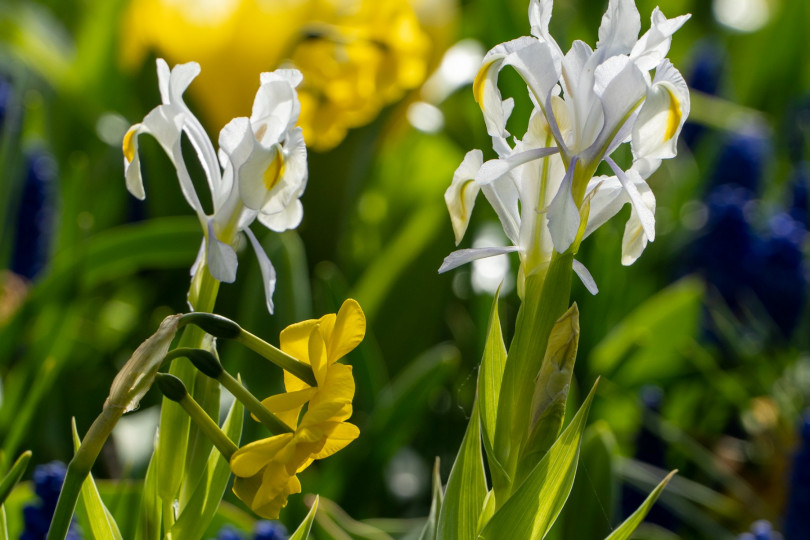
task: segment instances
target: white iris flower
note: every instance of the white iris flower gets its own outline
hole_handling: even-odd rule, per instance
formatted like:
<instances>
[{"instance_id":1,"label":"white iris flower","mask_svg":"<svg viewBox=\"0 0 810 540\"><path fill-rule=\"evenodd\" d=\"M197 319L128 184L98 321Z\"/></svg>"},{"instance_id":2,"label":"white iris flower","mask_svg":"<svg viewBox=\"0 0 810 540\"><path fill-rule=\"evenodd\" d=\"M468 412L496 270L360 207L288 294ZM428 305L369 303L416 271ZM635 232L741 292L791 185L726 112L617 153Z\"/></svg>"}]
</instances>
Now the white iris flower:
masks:
<instances>
[{"instance_id":1,"label":"white iris flower","mask_svg":"<svg viewBox=\"0 0 810 540\"><path fill-rule=\"evenodd\" d=\"M136 198L145 198L138 151L138 136L147 132L157 140L175 166L182 193L199 218L205 236L192 275L205 264L213 277L221 282L232 282L236 279L237 258L233 247L240 231L245 233L256 252L264 282L268 311L273 311L272 297L276 280L276 271L249 226L257 219L269 229L279 232L297 227L303 217L303 209L299 199L305 189L307 178L306 149L300 128L295 127L300 111L296 88L303 78L298 70L281 70L262 74L251 117L235 118L220 131L218 155L200 122L183 102L183 93L200 71L199 65L193 62L176 66L170 70L165 60L157 59L157 72L162 103L145 116L141 123L133 125L124 137L123 148L127 188ZM204 211L182 156L181 141L183 132L194 149L204 170L213 201L213 212L210 216Z\"/></svg>"},{"instance_id":2,"label":"white iris flower","mask_svg":"<svg viewBox=\"0 0 810 540\"><path fill-rule=\"evenodd\" d=\"M577 40L565 54L548 32L553 0L531 0L529 11L532 35L501 44L487 53L473 87L475 99L479 103L498 158L484 162L478 149L467 154L445 195L458 244L467 227L476 196L481 190L495 209L513 246L458 251L448 256L440 271L445 271L474 259L512 251L520 252L522 275L545 270L552 252L577 251L582 239L618 212L629 201L633 210L624 235L622 262L630 265L654 236L655 199L646 181L663 159L675 157L678 137L690 109L689 94L683 77L666 58L673 34L687 21L689 14L668 20L657 7L652 13L651 28L639 38L641 22L634 0L611 0L601 22L596 50ZM512 66L525 81L535 109L525 137L510 144L506 124L514 105L512 98L503 99L497 86L499 71L505 66ZM622 170L610 156L624 142L630 142L634 161L629 170ZM596 287L585 268L575 261L574 268L593 293ZM596 169L604 160L616 176L593 178Z\"/></svg>"}]
</instances>

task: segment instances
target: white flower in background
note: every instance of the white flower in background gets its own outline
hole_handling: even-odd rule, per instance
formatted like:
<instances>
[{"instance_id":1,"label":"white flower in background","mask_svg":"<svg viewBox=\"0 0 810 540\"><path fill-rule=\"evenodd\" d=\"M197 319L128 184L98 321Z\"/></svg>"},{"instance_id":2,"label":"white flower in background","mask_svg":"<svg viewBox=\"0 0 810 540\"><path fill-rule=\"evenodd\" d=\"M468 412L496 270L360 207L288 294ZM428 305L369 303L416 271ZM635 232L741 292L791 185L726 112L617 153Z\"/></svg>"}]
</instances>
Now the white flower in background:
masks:
<instances>
[{"instance_id":1,"label":"white flower in background","mask_svg":"<svg viewBox=\"0 0 810 540\"><path fill-rule=\"evenodd\" d=\"M306 149L300 128L296 128L300 107L295 88L303 78L298 70L281 70L262 74L251 117L235 118L220 131L218 155L198 120L183 102L183 93L200 71L199 65L193 62L175 66L171 71L164 60L158 58L157 69L162 105L157 106L138 124L133 125L124 137L123 148L127 189L139 199L145 198L138 151L138 136L146 132L156 138L175 166L183 195L198 217L205 235L198 258L192 269L192 275L205 264L213 277L221 282L233 282L236 276L237 258L233 246L240 231L246 234L257 255L265 287L267 307L273 312L272 296L276 279L275 270L249 226L257 219L268 228L278 232L297 227L303 217L303 209L299 199L305 189L307 177ZM203 209L182 156L181 139L183 132L194 148L204 171L213 201L213 213L209 216Z\"/></svg>"},{"instance_id":2,"label":"white flower in background","mask_svg":"<svg viewBox=\"0 0 810 540\"><path fill-rule=\"evenodd\" d=\"M689 14L668 20L657 7L652 13L650 29L639 38L640 17L633 0L611 0L601 22L596 50L577 40L565 54L548 32L553 0L531 0L529 11L532 35L498 45L486 55L473 87L498 158L482 163L481 153L467 155L445 196L452 217L457 243L464 234L476 195L480 189L495 208L516 251L521 254L521 269L524 275L545 269L553 249L560 253L577 250L582 239L616 213L628 201L633 213L624 234L622 262L630 265L654 236L655 199L645 181L659 167L661 160L675 156L678 137L689 111L689 93L683 78L666 58L673 34L687 21ZM513 98L503 99L497 86L499 71L506 65L512 66L524 80L535 108L525 137L510 144L506 124L513 108ZM447 257L442 272L475 258L499 254L488 248L476 250L462 250ZM610 156L624 142L630 142L634 163L626 172ZM604 160L616 176L592 178L597 168ZM585 268L575 262L575 269L592 291L596 289Z\"/></svg>"}]
</instances>

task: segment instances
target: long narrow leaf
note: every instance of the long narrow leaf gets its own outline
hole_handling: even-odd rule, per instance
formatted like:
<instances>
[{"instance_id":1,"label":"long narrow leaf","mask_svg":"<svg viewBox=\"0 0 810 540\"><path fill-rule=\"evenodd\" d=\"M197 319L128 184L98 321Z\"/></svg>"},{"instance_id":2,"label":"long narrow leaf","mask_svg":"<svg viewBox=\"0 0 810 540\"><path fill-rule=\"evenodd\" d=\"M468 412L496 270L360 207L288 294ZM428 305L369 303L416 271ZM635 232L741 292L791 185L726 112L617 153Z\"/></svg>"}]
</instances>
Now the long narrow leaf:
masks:
<instances>
[{"instance_id":1,"label":"long narrow leaf","mask_svg":"<svg viewBox=\"0 0 810 540\"><path fill-rule=\"evenodd\" d=\"M640 507L607 537L606 540L626 540L642 522L671 478L677 473L677 470L673 470L661 481L645 500Z\"/></svg>"},{"instance_id":2,"label":"long narrow leaf","mask_svg":"<svg viewBox=\"0 0 810 540\"><path fill-rule=\"evenodd\" d=\"M314 518L317 511L319 501L319 497L316 496L308 513L305 518L293 534L289 538L289 540L308 540Z\"/></svg>"},{"instance_id":3,"label":"long narrow leaf","mask_svg":"<svg viewBox=\"0 0 810 540\"><path fill-rule=\"evenodd\" d=\"M487 488L481 446L480 424L478 410L478 401L476 400L459 452L451 471L439 516L438 537L443 540L466 540L475 538L478 526L478 521L488 489Z\"/></svg>"},{"instance_id":4,"label":"long narrow leaf","mask_svg":"<svg viewBox=\"0 0 810 540\"><path fill-rule=\"evenodd\" d=\"M202 537L215 515L227 486L230 475L230 470L228 462L215 447L210 453L208 460L207 475L198 484L184 509L171 529L171 537L186 540L194 540ZM234 399L223 426L223 430L228 437L238 445L241 439L244 411L244 407L240 401Z\"/></svg>"},{"instance_id":5,"label":"long narrow leaf","mask_svg":"<svg viewBox=\"0 0 810 540\"><path fill-rule=\"evenodd\" d=\"M157 490L157 465L154 459L149 462L145 478L138 523L136 530L136 540L160 540L162 511L160 501Z\"/></svg>"},{"instance_id":6,"label":"long narrow leaf","mask_svg":"<svg viewBox=\"0 0 810 540\"><path fill-rule=\"evenodd\" d=\"M529 540L541 539L546 535L556 519L567 499L574 481L582 436L588 414L595 392L597 381L585 401L568 426L526 479L501 507L481 532L478 538L492 540L504 538L517 538Z\"/></svg>"},{"instance_id":7,"label":"long narrow leaf","mask_svg":"<svg viewBox=\"0 0 810 540\"><path fill-rule=\"evenodd\" d=\"M88 474L81 488L80 497L84 507L93 538L97 540L122 540L121 534L113 517L102 501L98 490L93 478L92 474ZM78 450L81 443L74 418L71 423L73 439L74 451Z\"/></svg>"},{"instance_id":8,"label":"long narrow leaf","mask_svg":"<svg viewBox=\"0 0 810 540\"><path fill-rule=\"evenodd\" d=\"M20 480L25 471L32 456L32 451L26 451L21 454L12 466L0 483L0 505L3 504L15 486Z\"/></svg>"},{"instance_id":9,"label":"long narrow leaf","mask_svg":"<svg viewBox=\"0 0 810 540\"><path fill-rule=\"evenodd\" d=\"M438 520L443 502L443 488L440 475L440 459L437 457L435 461L432 476L433 480L432 499L429 515L420 535L419 540L438 540Z\"/></svg>"},{"instance_id":10,"label":"long narrow leaf","mask_svg":"<svg viewBox=\"0 0 810 540\"><path fill-rule=\"evenodd\" d=\"M5 511L5 507L0 503L0 540L9 540L8 532L7 527L7 523Z\"/></svg>"},{"instance_id":11,"label":"long narrow leaf","mask_svg":"<svg viewBox=\"0 0 810 540\"><path fill-rule=\"evenodd\" d=\"M484 445L488 460L493 482L499 489L507 487L510 483L509 477L495 451L495 432L499 399L507 355L506 347L503 340L501 326L498 313L499 288L494 297L489 320L487 337L477 383L478 389L479 409Z\"/></svg>"}]
</instances>

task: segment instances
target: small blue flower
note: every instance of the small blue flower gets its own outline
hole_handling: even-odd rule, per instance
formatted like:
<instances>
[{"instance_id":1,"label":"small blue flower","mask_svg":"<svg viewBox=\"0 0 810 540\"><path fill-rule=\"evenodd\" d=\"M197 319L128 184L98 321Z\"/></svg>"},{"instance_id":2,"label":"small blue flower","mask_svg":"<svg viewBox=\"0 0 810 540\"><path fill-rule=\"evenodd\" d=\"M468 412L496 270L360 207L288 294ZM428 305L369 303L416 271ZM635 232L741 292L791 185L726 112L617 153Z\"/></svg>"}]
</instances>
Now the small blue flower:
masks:
<instances>
[{"instance_id":1,"label":"small blue flower","mask_svg":"<svg viewBox=\"0 0 810 540\"><path fill-rule=\"evenodd\" d=\"M277 521L269 521L263 520L257 522L254 529L254 540L288 540L288 533L286 527L281 523Z\"/></svg>"},{"instance_id":2,"label":"small blue flower","mask_svg":"<svg viewBox=\"0 0 810 540\"><path fill-rule=\"evenodd\" d=\"M17 231L10 269L17 274L32 280L41 271L47 260L55 210L54 193L56 178L56 162L49 153L40 148L27 153L25 160L26 174L17 214Z\"/></svg>"},{"instance_id":3,"label":"small blue flower","mask_svg":"<svg viewBox=\"0 0 810 540\"><path fill-rule=\"evenodd\" d=\"M789 212L793 218L801 223L807 228L810 224L810 163L804 162L796 166L792 175L791 182L791 204Z\"/></svg>"},{"instance_id":4,"label":"small blue flower","mask_svg":"<svg viewBox=\"0 0 810 540\"><path fill-rule=\"evenodd\" d=\"M765 168L773 153L770 135L765 128L753 125L740 132L735 132L726 136L721 149L710 180L710 185L717 186L725 184L734 184L744 187L753 192L758 192Z\"/></svg>"},{"instance_id":5,"label":"small blue flower","mask_svg":"<svg viewBox=\"0 0 810 540\"><path fill-rule=\"evenodd\" d=\"M753 523L750 528L750 531L739 535L738 540L780 540L783 538L781 534L773 530L772 524L766 520L758 520Z\"/></svg>"},{"instance_id":6,"label":"small blue flower","mask_svg":"<svg viewBox=\"0 0 810 540\"><path fill-rule=\"evenodd\" d=\"M56 461L48 464L37 466L33 474L34 490L39 499L36 503L28 504L23 508L24 528L19 540L45 540L53 515L66 472L66 468L63 463ZM70 526L66 540L82 540L81 532L74 520Z\"/></svg>"}]
</instances>

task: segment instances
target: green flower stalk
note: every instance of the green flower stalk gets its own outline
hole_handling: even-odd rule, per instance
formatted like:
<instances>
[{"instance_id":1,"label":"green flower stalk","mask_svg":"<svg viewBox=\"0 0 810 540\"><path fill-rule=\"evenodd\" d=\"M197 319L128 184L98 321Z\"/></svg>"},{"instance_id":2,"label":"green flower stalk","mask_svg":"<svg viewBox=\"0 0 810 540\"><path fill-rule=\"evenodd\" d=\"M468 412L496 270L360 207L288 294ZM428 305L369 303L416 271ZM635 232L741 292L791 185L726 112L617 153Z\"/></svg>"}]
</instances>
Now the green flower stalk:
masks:
<instances>
[{"instance_id":1,"label":"green flower stalk","mask_svg":"<svg viewBox=\"0 0 810 540\"><path fill-rule=\"evenodd\" d=\"M109 395L105 402L101 413L92 424L67 468L66 477L57 504L52 522L47 536L48 540L63 540L68 530L82 485L118 420L123 414L136 408L140 400L150 387L176 333L180 315L173 315L164 319L157 331L138 347L113 381Z\"/></svg>"}]
</instances>

